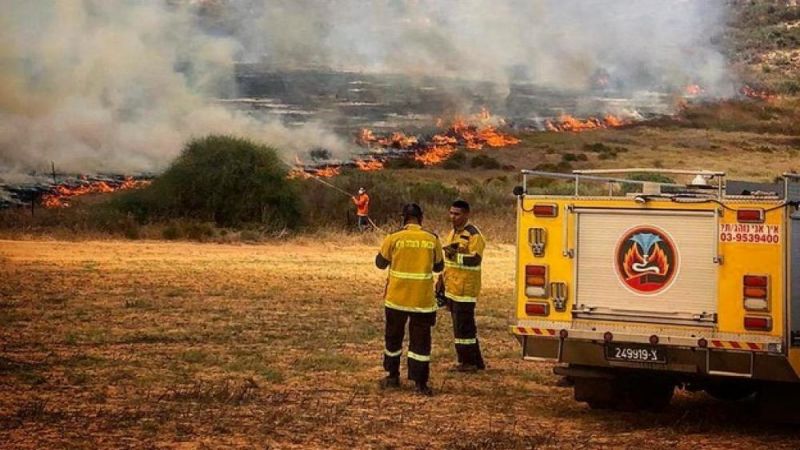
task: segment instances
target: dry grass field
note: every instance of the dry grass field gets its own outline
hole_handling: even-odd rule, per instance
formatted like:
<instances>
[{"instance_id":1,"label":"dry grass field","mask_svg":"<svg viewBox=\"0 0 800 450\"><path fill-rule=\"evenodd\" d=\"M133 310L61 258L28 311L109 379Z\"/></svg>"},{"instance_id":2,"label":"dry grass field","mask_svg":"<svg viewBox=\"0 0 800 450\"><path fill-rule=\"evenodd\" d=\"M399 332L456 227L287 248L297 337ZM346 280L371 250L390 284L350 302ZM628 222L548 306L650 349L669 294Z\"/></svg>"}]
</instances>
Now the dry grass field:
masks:
<instances>
[{"instance_id":1,"label":"dry grass field","mask_svg":"<svg viewBox=\"0 0 800 450\"><path fill-rule=\"evenodd\" d=\"M0 241L0 448L168 447L173 448L454 448L458 449L557 448L799 448L800 438L795 429L757 422L752 403L723 404L701 394L681 392L663 414L595 412L571 399L571 390L558 387L550 364L521 361L516 341L507 333L513 262L513 246L491 245L486 254L485 287L479 307L479 328L489 369L473 376L447 372L454 359L449 317L441 315L434 334L432 383L437 395L431 398L415 396L408 383L399 391L381 392L375 383L381 377L383 273L371 265L379 236L352 236L326 242L307 237L287 242L253 245L141 242Z\"/></svg>"}]
</instances>

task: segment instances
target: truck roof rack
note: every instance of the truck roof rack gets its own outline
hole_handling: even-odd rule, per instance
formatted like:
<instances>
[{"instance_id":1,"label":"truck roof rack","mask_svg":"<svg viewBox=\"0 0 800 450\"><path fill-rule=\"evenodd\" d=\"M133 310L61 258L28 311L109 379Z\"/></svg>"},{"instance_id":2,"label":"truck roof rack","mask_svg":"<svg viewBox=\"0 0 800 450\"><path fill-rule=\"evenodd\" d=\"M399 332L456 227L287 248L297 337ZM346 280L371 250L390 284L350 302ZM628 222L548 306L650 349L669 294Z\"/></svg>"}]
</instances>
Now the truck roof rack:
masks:
<instances>
[{"instance_id":1,"label":"truck roof rack","mask_svg":"<svg viewBox=\"0 0 800 450\"><path fill-rule=\"evenodd\" d=\"M686 189L686 184L630 179L605 176L599 175L631 174L638 173L694 175L696 183L687 187L692 187L717 190L717 198L723 198L724 172L701 170L680 170L649 168L631 168L629 169L612 169L574 170L571 174L529 170L522 170L523 182L527 192L527 176L540 176L552 178L568 179L574 181L574 196L580 196L580 181L592 181L610 183L609 196L611 196L611 189L612 183L623 184L642 184L644 193L650 195L660 195L662 187ZM711 186L706 183L707 179L716 178L720 179L716 186Z\"/></svg>"},{"instance_id":2,"label":"truck roof rack","mask_svg":"<svg viewBox=\"0 0 800 450\"><path fill-rule=\"evenodd\" d=\"M624 169L606 169L574 170L570 173L562 173L531 170L522 170L523 180L522 192L527 194L527 180L529 176L535 176L570 180L574 182L574 196L580 196L580 181L589 181L609 183L609 196L613 196L612 191L612 183L621 184L640 184L644 187L642 194L649 196L660 196L662 187L673 188L670 194L677 195L702 197L715 196L721 201L726 195L733 197L749 196L782 198L786 202L800 202L800 173L786 172L781 174L782 183L758 183L732 180L726 181L725 172L719 171L653 168L626 168ZM694 175L695 177L689 185L676 183L629 179L603 175L640 174L652 174L679 175ZM717 182L713 185L706 184L708 180L717 178ZM673 192L677 188L685 191ZM686 188L693 189L687 193Z\"/></svg>"}]
</instances>

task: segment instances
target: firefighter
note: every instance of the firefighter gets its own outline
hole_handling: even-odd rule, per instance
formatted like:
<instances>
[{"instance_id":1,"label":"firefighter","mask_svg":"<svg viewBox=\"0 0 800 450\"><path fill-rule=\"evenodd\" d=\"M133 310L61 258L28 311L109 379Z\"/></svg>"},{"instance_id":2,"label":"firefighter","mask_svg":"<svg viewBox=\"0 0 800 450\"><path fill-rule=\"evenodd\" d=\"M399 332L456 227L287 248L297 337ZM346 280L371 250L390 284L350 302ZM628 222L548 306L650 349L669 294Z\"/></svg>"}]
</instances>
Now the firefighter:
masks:
<instances>
[{"instance_id":1,"label":"firefighter","mask_svg":"<svg viewBox=\"0 0 800 450\"><path fill-rule=\"evenodd\" d=\"M453 227L444 241L445 267L443 276L444 294L451 312L454 334L454 342L458 363L453 370L461 372L474 372L485 368L477 336L477 329L475 319L475 308L481 285L481 266L485 244L483 236L476 226L469 221L470 206L466 201L458 200L451 205L449 215Z\"/></svg>"},{"instance_id":2,"label":"firefighter","mask_svg":"<svg viewBox=\"0 0 800 450\"><path fill-rule=\"evenodd\" d=\"M359 231L364 231L370 226L369 213L369 205L370 199L366 192L365 188L361 187L358 191L358 196L353 196L351 198L357 209L356 213L357 217L357 224Z\"/></svg>"},{"instance_id":3,"label":"firefighter","mask_svg":"<svg viewBox=\"0 0 800 450\"><path fill-rule=\"evenodd\" d=\"M385 344L383 364L388 374L380 383L381 388L395 388L400 386L400 366L403 340L407 321L409 330L409 346L407 354L408 378L415 382L417 393L428 396L434 394L428 385L431 348L431 329L435 324L437 307L433 290L433 272L442 272L444 265L441 242L437 236L421 227L423 212L417 204L412 203L404 206L402 210L403 228L385 238L374 262L379 269L389 269L384 297L385 307Z\"/></svg>"}]
</instances>

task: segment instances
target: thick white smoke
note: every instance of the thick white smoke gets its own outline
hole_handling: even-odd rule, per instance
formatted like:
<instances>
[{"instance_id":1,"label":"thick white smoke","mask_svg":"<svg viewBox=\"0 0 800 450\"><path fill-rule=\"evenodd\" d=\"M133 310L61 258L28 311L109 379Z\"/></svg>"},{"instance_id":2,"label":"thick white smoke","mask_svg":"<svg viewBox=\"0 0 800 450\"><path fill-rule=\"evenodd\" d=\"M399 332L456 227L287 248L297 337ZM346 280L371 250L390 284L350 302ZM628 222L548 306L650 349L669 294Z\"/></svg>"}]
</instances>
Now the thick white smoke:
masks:
<instances>
[{"instance_id":1,"label":"thick white smoke","mask_svg":"<svg viewBox=\"0 0 800 450\"><path fill-rule=\"evenodd\" d=\"M728 80L723 57L710 43L719 32L726 12L724 3L698 0L379 0L366 2L359 0L205 0L203 4L215 6L217 24L226 23L243 46L245 58L279 67L331 67L337 69L452 76L506 81L511 71L521 73L533 82L558 88L584 89L598 71L608 72L613 81L638 87L660 87L665 83L698 83L710 89L722 88Z\"/></svg>"},{"instance_id":2,"label":"thick white smoke","mask_svg":"<svg viewBox=\"0 0 800 450\"><path fill-rule=\"evenodd\" d=\"M288 128L278 123L264 123L211 102L212 98L236 94L233 72L236 61L259 62L276 69L331 68L341 70L446 76L509 82L512 77L560 89L578 90L590 87L600 73L621 89L664 88L689 83L700 83L708 92L723 95L729 90L724 60L709 42L724 18L724 3L698 0L644 0L633 2L611 0L376 0L5 0L0 22L0 172L46 169L52 160L65 171L137 171L162 169L178 152L188 137L215 132L255 137L291 152L319 146L343 153L347 145L317 124Z\"/></svg>"},{"instance_id":3,"label":"thick white smoke","mask_svg":"<svg viewBox=\"0 0 800 450\"><path fill-rule=\"evenodd\" d=\"M60 170L77 172L96 171L117 172L159 170L176 155L187 138L212 133L227 133L260 139L288 151L304 150L316 144L336 150L345 147L340 140L312 124L290 130L278 123L264 123L214 104L209 99L235 90L233 76L234 56L242 48L234 38L201 30L195 6L178 2L108 0L10 0L0 18L0 171L5 173L46 169L53 160Z\"/></svg>"}]
</instances>

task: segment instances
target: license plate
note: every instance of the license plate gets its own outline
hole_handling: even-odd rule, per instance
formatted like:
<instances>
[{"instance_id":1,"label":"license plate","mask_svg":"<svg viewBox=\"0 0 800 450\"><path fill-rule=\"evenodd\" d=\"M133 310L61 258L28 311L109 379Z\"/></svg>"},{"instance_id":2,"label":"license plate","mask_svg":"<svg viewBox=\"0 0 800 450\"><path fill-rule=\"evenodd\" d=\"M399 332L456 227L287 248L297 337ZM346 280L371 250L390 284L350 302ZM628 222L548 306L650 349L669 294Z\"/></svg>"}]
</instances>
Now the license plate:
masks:
<instances>
[{"instance_id":1,"label":"license plate","mask_svg":"<svg viewBox=\"0 0 800 450\"><path fill-rule=\"evenodd\" d=\"M634 362L653 363L666 363L666 355L663 349L653 346L630 344L617 344L611 343L606 345L606 356L607 360Z\"/></svg>"}]
</instances>

